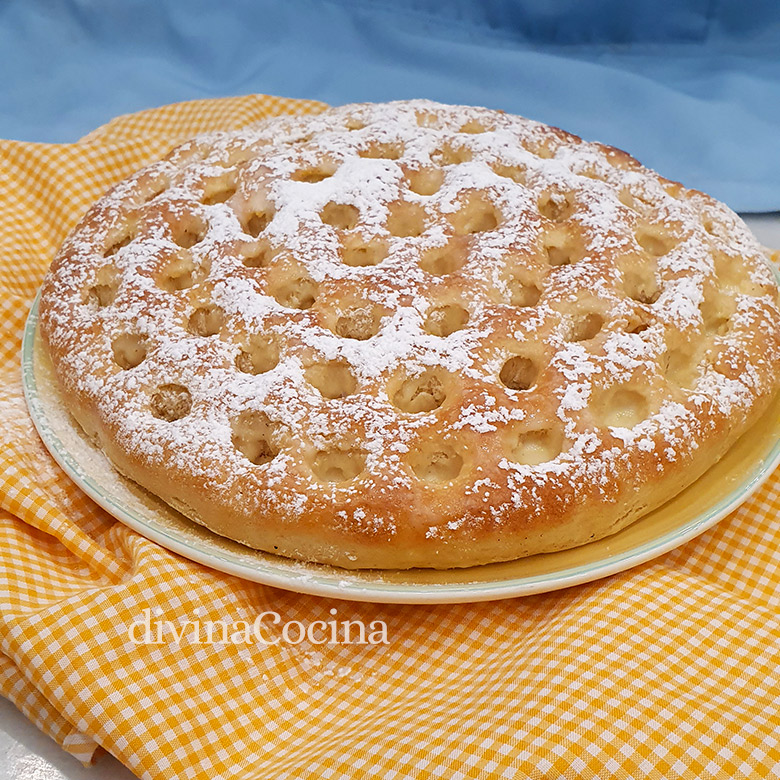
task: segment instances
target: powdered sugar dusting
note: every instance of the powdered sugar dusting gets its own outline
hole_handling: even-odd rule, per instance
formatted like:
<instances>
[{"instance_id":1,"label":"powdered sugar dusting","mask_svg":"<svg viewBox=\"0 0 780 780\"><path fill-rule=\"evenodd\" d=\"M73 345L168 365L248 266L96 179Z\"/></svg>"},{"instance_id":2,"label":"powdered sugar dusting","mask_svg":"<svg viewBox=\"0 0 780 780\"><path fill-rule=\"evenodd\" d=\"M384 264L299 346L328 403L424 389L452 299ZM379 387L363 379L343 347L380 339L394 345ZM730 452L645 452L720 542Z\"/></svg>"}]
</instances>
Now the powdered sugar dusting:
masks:
<instances>
[{"instance_id":1,"label":"powdered sugar dusting","mask_svg":"<svg viewBox=\"0 0 780 780\"><path fill-rule=\"evenodd\" d=\"M372 510L371 497L419 496L450 489L453 500L437 498L441 518L425 517L428 539L461 534L469 512L498 527L517 515L541 513L551 485L567 486L567 503L594 489L607 502L616 497L615 474L629 480L633 463L654 456L660 470L689 457L724 418L748 419L752 405L777 390L780 333L775 282L756 241L734 213L708 197L661 178L626 155L522 118L483 109L411 101L347 106L314 116L276 118L239 131L201 136L108 193L65 244L43 288L42 321L60 379L123 447L151 467L195 474L228 506L240 500L295 521L323 500L333 502L334 525L389 539L398 533L394 518ZM154 411L166 386L181 405ZM468 495L467 512L455 499Z\"/></svg>"}]
</instances>

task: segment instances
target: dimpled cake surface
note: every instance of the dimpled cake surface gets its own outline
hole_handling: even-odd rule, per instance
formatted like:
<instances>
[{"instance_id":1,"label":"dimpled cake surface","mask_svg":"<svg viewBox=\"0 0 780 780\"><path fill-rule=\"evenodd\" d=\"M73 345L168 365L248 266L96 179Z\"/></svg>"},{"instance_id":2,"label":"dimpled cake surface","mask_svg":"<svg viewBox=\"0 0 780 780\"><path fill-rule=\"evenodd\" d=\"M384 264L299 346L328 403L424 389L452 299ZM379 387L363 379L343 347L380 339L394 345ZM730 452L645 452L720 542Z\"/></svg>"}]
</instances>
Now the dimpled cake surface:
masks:
<instances>
[{"instance_id":1,"label":"dimpled cake surface","mask_svg":"<svg viewBox=\"0 0 780 780\"><path fill-rule=\"evenodd\" d=\"M742 221L722 203L656 174L619 150L501 111L417 101L339 106L316 115L272 118L242 130L201 135L120 183L95 204L62 246L45 280L40 303L41 329L63 399L74 417L120 472L216 533L273 554L349 568L465 567L573 547L615 532L678 493L709 468L766 409L780 383L780 318L777 285L760 247Z\"/></svg>"}]
</instances>

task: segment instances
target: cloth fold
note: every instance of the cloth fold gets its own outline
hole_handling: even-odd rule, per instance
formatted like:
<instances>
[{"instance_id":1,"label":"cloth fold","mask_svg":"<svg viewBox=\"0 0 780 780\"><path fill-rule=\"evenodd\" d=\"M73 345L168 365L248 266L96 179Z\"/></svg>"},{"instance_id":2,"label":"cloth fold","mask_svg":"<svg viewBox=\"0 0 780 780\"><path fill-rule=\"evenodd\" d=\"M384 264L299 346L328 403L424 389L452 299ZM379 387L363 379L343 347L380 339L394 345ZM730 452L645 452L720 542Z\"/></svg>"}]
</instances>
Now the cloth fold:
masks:
<instances>
[{"instance_id":1,"label":"cloth fold","mask_svg":"<svg viewBox=\"0 0 780 780\"><path fill-rule=\"evenodd\" d=\"M24 405L19 366L20 341L26 312L56 247L93 199L116 181L197 131L244 124L273 113L320 110L321 104L252 96L218 101L193 102L120 118L70 146L0 142L0 335L0 690L33 722L86 765L108 750L141 778L229 779L317 777L750 778L780 776L780 472L776 474L743 506L697 540L630 571L568 590L500 602L438 606L403 606L345 602L282 591L220 574L169 552L122 525L80 492L63 474L38 439ZM374 641L344 641L343 623L350 623L350 640L374 630Z\"/></svg>"}]
</instances>

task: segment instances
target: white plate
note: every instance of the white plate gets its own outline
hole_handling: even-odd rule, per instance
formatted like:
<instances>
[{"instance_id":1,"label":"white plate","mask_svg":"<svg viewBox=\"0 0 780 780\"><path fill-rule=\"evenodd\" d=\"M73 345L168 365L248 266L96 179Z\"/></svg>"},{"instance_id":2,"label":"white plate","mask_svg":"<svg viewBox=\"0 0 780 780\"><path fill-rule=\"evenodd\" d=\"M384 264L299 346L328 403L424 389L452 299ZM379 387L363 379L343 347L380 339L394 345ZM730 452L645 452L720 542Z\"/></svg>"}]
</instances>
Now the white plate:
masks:
<instances>
[{"instance_id":1,"label":"white plate","mask_svg":"<svg viewBox=\"0 0 780 780\"><path fill-rule=\"evenodd\" d=\"M163 546L190 559L238 577L294 591L343 599L392 603L442 603L486 601L550 591L601 578L630 568L679 546L705 531L745 501L773 472L780 461L780 396L759 422L734 445L718 464L678 496L613 536L574 549L507 562L457 570L351 571L315 564L305 564L253 550L220 537L195 524L135 484L117 474L103 454L85 436L60 403L47 356L37 333L38 301L36 297L24 333L22 357L23 382L29 410L41 438L57 462L83 491L120 521Z\"/></svg>"}]
</instances>

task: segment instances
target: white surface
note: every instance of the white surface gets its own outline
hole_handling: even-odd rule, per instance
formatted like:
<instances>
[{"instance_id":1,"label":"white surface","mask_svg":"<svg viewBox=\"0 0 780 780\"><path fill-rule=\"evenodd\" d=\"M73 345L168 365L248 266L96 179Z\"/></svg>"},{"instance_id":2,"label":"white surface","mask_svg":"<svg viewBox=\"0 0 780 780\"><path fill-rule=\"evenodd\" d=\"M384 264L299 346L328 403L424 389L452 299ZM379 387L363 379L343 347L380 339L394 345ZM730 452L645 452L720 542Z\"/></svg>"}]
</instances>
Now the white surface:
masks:
<instances>
[{"instance_id":1,"label":"white surface","mask_svg":"<svg viewBox=\"0 0 780 780\"><path fill-rule=\"evenodd\" d=\"M135 775L110 755L104 755L94 767L86 768L77 760L62 750L56 743L33 726L8 700L0 696L0 780L134 780Z\"/></svg>"},{"instance_id":2,"label":"white surface","mask_svg":"<svg viewBox=\"0 0 780 780\"><path fill-rule=\"evenodd\" d=\"M752 230L758 239L766 246L776 250L780 250L780 212L763 214L743 215L744 220Z\"/></svg>"},{"instance_id":3,"label":"white surface","mask_svg":"<svg viewBox=\"0 0 780 780\"><path fill-rule=\"evenodd\" d=\"M135 776L110 756L103 756L94 767L86 769L77 761L65 753L51 740L40 732L19 713L13 705L0 697L0 780L131 780ZM780 213L760 215L751 215L745 218L761 242L770 247L780 250Z\"/></svg>"}]
</instances>

